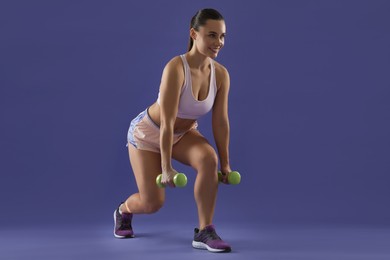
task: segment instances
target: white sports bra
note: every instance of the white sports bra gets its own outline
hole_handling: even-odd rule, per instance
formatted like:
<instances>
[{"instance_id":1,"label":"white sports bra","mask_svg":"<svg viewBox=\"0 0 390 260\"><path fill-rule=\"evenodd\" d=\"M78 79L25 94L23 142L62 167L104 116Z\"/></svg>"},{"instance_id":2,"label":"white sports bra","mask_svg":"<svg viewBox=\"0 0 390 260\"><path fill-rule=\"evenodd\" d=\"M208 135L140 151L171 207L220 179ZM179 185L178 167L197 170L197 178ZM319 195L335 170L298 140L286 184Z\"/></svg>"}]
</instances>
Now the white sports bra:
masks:
<instances>
[{"instance_id":1,"label":"white sports bra","mask_svg":"<svg viewBox=\"0 0 390 260\"><path fill-rule=\"evenodd\" d=\"M217 91L215 72L214 62L211 58L210 61L211 71L209 89L207 97L201 101L195 99L193 95L192 88L192 84L190 68L184 54L180 56L184 65L185 78L184 83L182 87L178 108L178 112L177 117L187 119L197 119L202 116L209 112L213 106ZM160 104L160 92L156 103Z\"/></svg>"}]
</instances>

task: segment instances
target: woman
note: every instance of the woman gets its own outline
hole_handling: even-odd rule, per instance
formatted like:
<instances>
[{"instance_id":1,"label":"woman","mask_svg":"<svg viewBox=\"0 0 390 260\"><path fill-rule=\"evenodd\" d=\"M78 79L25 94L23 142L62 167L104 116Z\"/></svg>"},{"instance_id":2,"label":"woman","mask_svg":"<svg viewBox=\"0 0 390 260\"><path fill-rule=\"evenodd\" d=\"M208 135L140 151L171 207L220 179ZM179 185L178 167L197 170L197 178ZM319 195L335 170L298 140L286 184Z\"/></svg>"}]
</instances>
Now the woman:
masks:
<instances>
[{"instance_id":1,"label":"woman","mask_svg":"<svg viewBox=\"0 0 390 260\"><path fill-rule=\"evenodd\" d=\"M115 210L114 214L115 226L114 235L119 238L134 237L131 222L133 214L150 214L159 210L163 205L165 196L164 189L158 188L155 179L162 172L162 184L173 186L173 177L177 172L172 166L171 162L172 158L180 162L193 167L197 172L194 191L198 211L199 227L195 229L194 239L192 244L194 248L207 249L213 252L226 252L231 251L231 247L218 236L212 223L216 201L218 185L218 156L220 162L221 172L225 175L231 171L229 160L229 147L228 93L230 83L228 70L214 60L223 46L226 32L224 19L220 13L213 9L204 9L197 12L191 21L188 53L172 58L165 67L162 76L159 95L157 101L131 121L128 133L128 148L130 160L137 184L139 192L132 195ZM218 155L206 139L197 129L197 119L212 109L212 124Z\"/></svg>"}]
</instances>

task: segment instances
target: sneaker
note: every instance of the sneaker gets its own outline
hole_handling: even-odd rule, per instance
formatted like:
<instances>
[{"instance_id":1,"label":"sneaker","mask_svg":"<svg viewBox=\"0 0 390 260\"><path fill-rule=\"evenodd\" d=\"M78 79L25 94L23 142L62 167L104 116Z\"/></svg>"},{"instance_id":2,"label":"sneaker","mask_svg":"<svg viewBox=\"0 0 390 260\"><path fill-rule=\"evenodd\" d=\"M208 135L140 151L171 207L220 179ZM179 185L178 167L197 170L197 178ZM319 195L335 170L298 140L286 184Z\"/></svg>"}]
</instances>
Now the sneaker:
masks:
<instances>
[{"instance_id":1,"label":"sneaker","mask_svg":"<svg viewBox=\"0 0 390 260\"><path fill-rule=\"evenodd\" d=\"M230 245L225 242L216 234L215 227L212 225L208 225L202 230L197 229L199 228L195 228L194 233L194 239L192 243L192 246L197 249L206 249L211 252L228 252L232 251Z\"/></svg>"},{"instance_id":2,"label":"sneaker","mask_svg":"<svg viewBox=\"0 0 390 260\"><path fill-rule=\"evenodd\" d=\"M120 214L119 211L119 206L114 212L114 221L115 225L114 230L114 236L117 238L130 238L134 237L134 233L133 232L131 223L133 215L132 213L124 213Z\"/></svg>"}]
</instances>

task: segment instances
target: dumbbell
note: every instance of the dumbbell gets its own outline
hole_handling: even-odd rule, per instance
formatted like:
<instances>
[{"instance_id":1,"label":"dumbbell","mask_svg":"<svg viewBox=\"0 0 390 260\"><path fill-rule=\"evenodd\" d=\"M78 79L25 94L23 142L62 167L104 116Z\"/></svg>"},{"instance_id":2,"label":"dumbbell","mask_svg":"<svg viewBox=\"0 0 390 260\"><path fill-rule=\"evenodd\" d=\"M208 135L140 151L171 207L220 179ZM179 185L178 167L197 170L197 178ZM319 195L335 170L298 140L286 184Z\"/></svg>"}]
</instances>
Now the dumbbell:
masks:
<instances>
[{"instance_id":1,"label":"dumbbell","mask_svg":"<svg viewBox=\"0 0 390 260\"><path fill-rule=\"evenodd\" d=\"M227 174L227 176L228 184L235 185L240 183L241 179L241 175L236 171L231 171L231 172ZM218 171L218 178L219 182L222 182L224 177L221 171Z\"/></svg>"},{"instance_id":2,"label":"dumbbell","mask_svg":"<svg viewBox=\"0 0 390 260\"><path fill-rule=\"evenodd\" d=\"M181 173L176 173L173 179L173 181L176 187L185 187L187 184L187 178L185 174ZM156 183L158 187L163 188L165 188L165 185L161 183L162 175L163 174L159 174L156 179Z\"/></svg>"}]
</instances>

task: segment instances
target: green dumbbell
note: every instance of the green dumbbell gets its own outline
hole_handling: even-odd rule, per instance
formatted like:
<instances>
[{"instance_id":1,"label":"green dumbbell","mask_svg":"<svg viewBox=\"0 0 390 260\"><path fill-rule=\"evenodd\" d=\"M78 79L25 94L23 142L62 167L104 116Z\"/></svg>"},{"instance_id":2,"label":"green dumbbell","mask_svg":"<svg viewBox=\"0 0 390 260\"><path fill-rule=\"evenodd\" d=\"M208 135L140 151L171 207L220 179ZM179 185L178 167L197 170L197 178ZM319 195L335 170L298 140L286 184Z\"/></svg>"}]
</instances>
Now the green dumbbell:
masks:
<instances>
[{"instance_id":1,"label":"green dumbbell","mask_svg":"<svg viewBox=\"0 0 390 260\"><path fill-rule=\"evenodd\" d=\"M236 171L231 171L233 172L228 173L227 179L229 184L235 185L240 183L241 179L241 175ZM221 171L218 171L218 176L219 182L222 182L223 178L223 175Z\"/></svg>"},{"instance_id":2,"label":"green dumbbell","mask_svg":"<svg viewBox=\"0 0 390 260\"><path fill-rule=\"evenodd\" d=\"M187 178L185 174L181 173L178 173L174 176L173 181L176 187L185 187L187 184ZM161 183L162 175L163 174L159 174L156 179L156 183L158 187L163 188L165 188L165 185Z\"/></svg>"}]
</instances>

